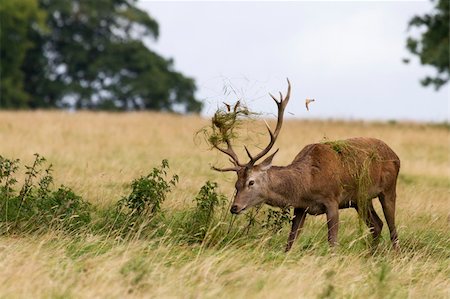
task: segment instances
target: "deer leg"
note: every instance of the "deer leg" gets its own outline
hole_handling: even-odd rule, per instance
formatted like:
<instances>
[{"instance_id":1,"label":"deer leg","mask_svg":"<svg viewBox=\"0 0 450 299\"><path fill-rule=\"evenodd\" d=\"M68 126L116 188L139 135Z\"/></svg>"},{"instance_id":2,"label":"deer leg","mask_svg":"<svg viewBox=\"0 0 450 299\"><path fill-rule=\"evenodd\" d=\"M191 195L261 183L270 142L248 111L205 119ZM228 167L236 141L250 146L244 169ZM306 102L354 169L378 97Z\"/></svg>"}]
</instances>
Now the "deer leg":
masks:
<instances>
[{"instance_id":1,"label":"deer leg","mask_svg":"<svg viewBox=\"0 0 450 299\"><path fill-rule=\"evenodd\" d=\"M337 245L338 226L339 222L339 208L337 202L332 202L326 205L326 211L328 230L328 239L329 245L333 247Z\"/></svg>"},{"instance_id":2,"label":"deer leg","mask_svg":"<svg viewBox=\"0 0 450 299\"><path fill-rule=\"evenodd\" d=\"M374 245L378 242L382 230L383 224L382 220L380 219L375 210L371 201L368 203L367 210L367 214L363 213L359 213L360 212L358 206L354 206L357 211L360 216L361 216L368 227L373 237Z\"/></svg>"},{"instance_id":3,"label":"deer leg","mask_svg":"<svg viewBox=\"0 0 450 299\"><path fill-rule=\"evenodd\" d=\"M289 235L288 242L286 246L285 252L288 252L291 248L298 235L302 228L305 221L306 215L306 209L300 208L295 208L294 211L294 217L292 221L292 226L291 231Z\"/></svg>"},{"instance_id":4,"label":"deer leg","mask_svg":"<svg viewBox=\"0 0 450 299\"><path fill-rule=\"evenodd\" d=\"M383 192L378 195L379 199L381 203L385 218L390 231L390 237L392 244L393 248L397 250L399 248L398 243L398 237L395 224L395 207L396 199L395 186L394 189L387 192Z\"/></svg>"},{"instance_id":5,"label":"deer leg","mask_svg":"<svg viewBox=\"0 0 450 299\"><path fill-rule=\"evenodd\" d=\"M370 222L372 223L370 228L373 238L374 243L377 243L381 234L383 223L382 221L377 214L372 204L371 202L368 213Z\"/></svg>"}]
</instances>

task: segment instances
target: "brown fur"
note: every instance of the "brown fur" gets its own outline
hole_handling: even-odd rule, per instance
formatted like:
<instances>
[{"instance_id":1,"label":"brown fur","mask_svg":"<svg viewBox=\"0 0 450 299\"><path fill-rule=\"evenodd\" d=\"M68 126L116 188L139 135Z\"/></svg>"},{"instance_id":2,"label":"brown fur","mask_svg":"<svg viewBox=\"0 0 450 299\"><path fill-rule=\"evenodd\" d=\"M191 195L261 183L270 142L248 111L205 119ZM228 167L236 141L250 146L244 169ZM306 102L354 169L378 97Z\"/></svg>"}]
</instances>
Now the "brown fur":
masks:
<instances>
[{"instance_id":1,"label":"brown fur","mask_svg":"<svg viewBox=\"0 0 450 299\"><path fill-rule=\"evenodd\" d=\"M379 237L383 224L373 208L372 199L378 197L381 203L391 234L392 246L397 247L397 236L394 219L396 192L396 182L400 166L400 161L397 155L382 141L370 138L352 138L339 143L341 148L334 149L332 144L320 143L308 145L296 156L291 164L283 167L271 166L272 155L259 165L246 167L238 171L238 179L236 185L237 192L232 208L232 212L238 213L245 209L262 202L278 207L294 207L294 215L292 228L286 250L290 249L304 222L306 214L317 215L327 213L329 243L334 246L337 242L338 216L338 209L353 207L358 210L358 182L365 170L368 180L366 184L364 202L359 201L366 213L360 213L371 230L375 241ZM254 186L249 186L249 180L254 180ZM253 190L257 184L258 191Z\"/></svg>"}]
</instances>

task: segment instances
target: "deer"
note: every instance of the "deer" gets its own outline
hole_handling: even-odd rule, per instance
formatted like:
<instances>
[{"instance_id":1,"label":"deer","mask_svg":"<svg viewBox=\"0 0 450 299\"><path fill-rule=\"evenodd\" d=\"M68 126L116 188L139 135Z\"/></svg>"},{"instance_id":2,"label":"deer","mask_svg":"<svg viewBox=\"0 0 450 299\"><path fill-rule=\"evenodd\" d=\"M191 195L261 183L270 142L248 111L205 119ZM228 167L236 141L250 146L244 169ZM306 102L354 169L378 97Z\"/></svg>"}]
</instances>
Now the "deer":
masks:
<instances>
[{"instance_id":1,"label":"deer","mask_svg":"<svg viewBox=\"0 0 450 299\"><path fill-rule=\"evenodd\" d=\"M235 172L237 176L234 197L230 212L237 215L252 207L267 204L274 207L294 209L291 227L285 251L288 252L301 231L307 215L317 215L326 214L328 233L328 241L331 248L335 248L338 243L339 209L354 208L367 226L373 238L373 243L377 243L381 234L383 223L373 207L373 199L379 199L390 233L390 238L393 249L399 249L398 238L395 222L396 186L400 165L400 159L392 149L384 142L375 138L359 137L347 139L336 143L330 142L313 143L305 146L288 166L273 166L272 161L279 149L270 154L261 163L255 164L269 153L274 145L281 131L285 109L291 96L291 83L287 79L288 85L286 96L279 92L279 99L269 93L276 104L278 113L275 131L265 122L270 139L268 145L255 155L251 154L247 146L243 146L249 159L247 163L241 164L229 138L222 144L213 144L214 148L229 156L232 166L227 168L211 167L218 172ZM365 181L364 189L361 182Z\"/></svg>"}]
</instances>

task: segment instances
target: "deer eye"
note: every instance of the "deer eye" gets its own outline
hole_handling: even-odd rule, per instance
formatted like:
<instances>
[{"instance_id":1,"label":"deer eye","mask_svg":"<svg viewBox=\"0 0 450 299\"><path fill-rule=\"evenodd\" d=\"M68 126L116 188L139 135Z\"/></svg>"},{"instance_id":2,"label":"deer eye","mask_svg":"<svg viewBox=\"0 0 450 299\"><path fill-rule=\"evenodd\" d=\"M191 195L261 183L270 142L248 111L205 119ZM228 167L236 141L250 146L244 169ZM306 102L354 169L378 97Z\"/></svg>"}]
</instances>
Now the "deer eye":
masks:
<instances>
[{"instance_id":1,"label":"deer eye","mask_svg":"<svg viewBox=\"0 0 450 299\"><path fill-rule=\"evenodd\" d=\"M254 185L255 181L254 183L254 180L250 180L248 184L250 186Z\"/></svg>"}]
</instances>

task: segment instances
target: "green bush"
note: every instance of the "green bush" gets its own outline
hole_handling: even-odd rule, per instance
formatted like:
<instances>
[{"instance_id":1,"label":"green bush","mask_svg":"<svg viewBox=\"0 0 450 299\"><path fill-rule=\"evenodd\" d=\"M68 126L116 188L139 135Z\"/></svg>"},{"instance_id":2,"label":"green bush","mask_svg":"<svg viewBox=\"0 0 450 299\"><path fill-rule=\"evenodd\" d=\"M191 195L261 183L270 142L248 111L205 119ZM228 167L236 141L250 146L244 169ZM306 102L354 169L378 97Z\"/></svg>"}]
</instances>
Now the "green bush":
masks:
<instances>
[{"instance_id":1,"label":"green bush","mask_svg":"<svg viewBox=\"0 0 450 299\"><path fill-rule=\"evenodd\" d=\"M139 216L143 215L152 217L161 211L161 204L165 201L167 194L171 191L171 187L175 187L179 179L178 175L173 175L169 181L166 180L167 174L169 167L168 161L165 158L159 168L155 168L147 175L134 180L131 184L132 189L129 195L122 198L118 204L119 208L124 207L128 209L127 214L132 215Z\"/></svg>"},{"instance_id":2,"label":"green bush","mask_svg":"<svg viewBox=\"0 0 450 299\"><path fill-rule=\"evenodd\" d=\"M215 182L207 181L201 188L194 200L196 204L195 210L187 217L189 217L185 225L185 232L187 237L190 242L199 242L203 241L209 230L216 219L217 210L221 209L222 212L227 200L224 195L217 192L218 184Z\"/></svg>"},{"instance_id":3,"label":"green bush","mask_svg":"<svg viewBox=\"0 0 450 299\"><path fill-rule=\"evenodd\" d=\"M266 229L271 232L276 233L280 231L284 226L285 225L291 222L292 218L290 208L278 209L268 208L265 213L266 217L266 218L262 224L262 227Z\"/></svg>"},{"instance_id":4,"label":"green bush","mask_svg":"<svg viewBox=\"0 0 450 299\"><path fill-rule=\"evenodd\" d=\"M55 190L52 189L53 184L52 165L45 167L46 159L35 153L35 160L31 166L25 166L25 176L22 185L18 191L14 188L18 181L16 178L20 165L20 161L8 159L0 156L0 234L11 232L21 232L44 231L50 228L63 229L71 229L78 228L90 222L91 218L90 213L90 204L77 195L69 187L61 186Z\"/></svg>"},{"instance_id":5,"label":"green bush","mask_svg":"<svg viewBox=\"0 0 450 299\"><path fill-rule=\"evenodd\" d=\"M90 204L82 199L83 198L76 194L71 189L63 185L62 184L57 190L52 191L46 199L36 202L39 204L37 211L47 211L42 215L46 215L47 219L46 222L58 225L60 223L67 227L77 227L89 223L91 219L90 210Z\"/></svg>"},{"instance_id":6,"label":"green bush","mask_svg":"<svg viewBox=\"0 0 450 299\"><path fill-rule=\"evenodd\" d=\"M160 167L153 168L150 173L133 180L131 183L131 191L127 196L123 196L115 205L100 211L99 219L95 224L94 229L99 230L123 239L147 237L154 236L163 233L166 228L165 218L162 212L161 207L167 196L176 185L179 179L178 175L173 175L169 180L167 179L169 167L168 161L163 159Z\"/></svg>"},{"instance_id":7,"label":"green bush","mask_svg":"<svg viewBox=\"0 0 450 299\"><path fill-rule=\"evenodd\" d=\"M13 160L7 159L0 156L0 198L2 199L2 203L7 200L12 196L14 191L13 187L17 182L14 176L18 169L19 159Z\"/></svg>"}]
</instances>

